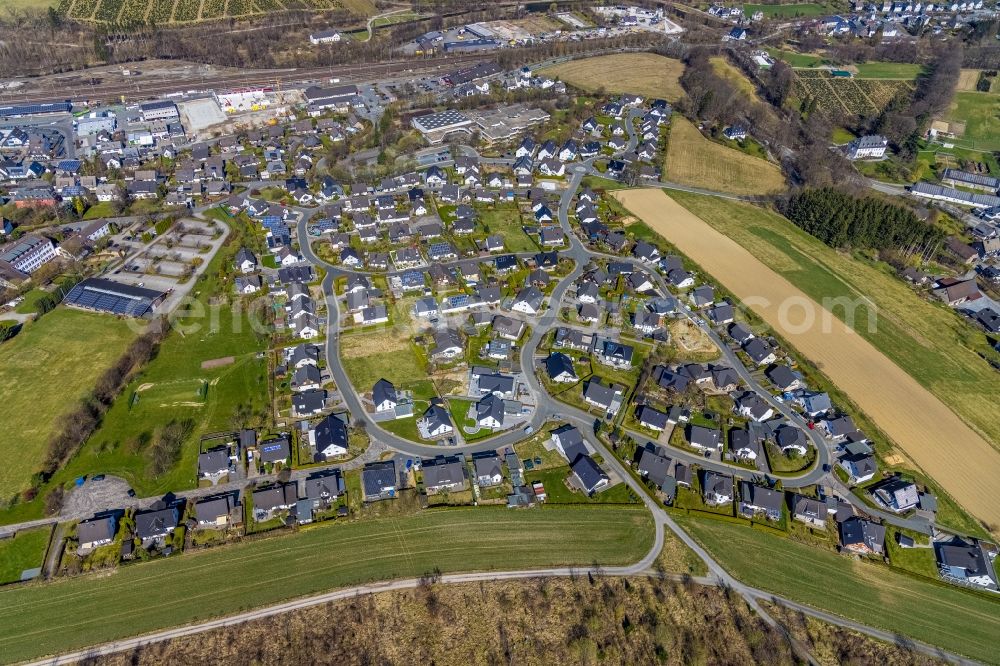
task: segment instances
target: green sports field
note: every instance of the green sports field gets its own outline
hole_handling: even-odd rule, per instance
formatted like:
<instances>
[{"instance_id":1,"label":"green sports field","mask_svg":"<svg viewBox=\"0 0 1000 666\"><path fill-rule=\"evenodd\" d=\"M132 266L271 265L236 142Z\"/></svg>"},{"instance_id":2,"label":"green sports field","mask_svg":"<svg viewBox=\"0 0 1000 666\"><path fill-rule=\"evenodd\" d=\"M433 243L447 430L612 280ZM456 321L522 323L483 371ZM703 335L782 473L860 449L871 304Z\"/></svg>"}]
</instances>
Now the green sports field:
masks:
<instances>
[{"instance_id":1,"label":"green sports field","mask_svg":"<svg viewBox=\"0 0 1000 666\"><path fill-rule=\"evenodd\" d=\"M79 400L93 389L99 376L121 355L135 335L125 322L112 317L60 307L33 323L26 324L16 337L0 345L0 402L4 407L4 431L17 437L7 437L1 449L5 452L5 463L0 469L0 497L5 499L27 487L32 476L40 467L48 441L54 432L58 418L77 406Z\"/></svg>"},{"instance_id":2,"label":"green sports field","mask_svg":"<svg viewBox=\"0 0 1000 666\"><path fill-rule=\"evenodd\" d=\"M5 661L20 661L168 627L225 615L297 597L376 580L419 576L439 569L442 573L592 564L627 564L640 560L653 545L652 519L643 507L592 507L546 507L525 511L489 507L429 510L404 519L375 519L365 522L322 524L290 534L120 568L113 575L83 576L42 585L20 586L0 591L0 651Z\"/></svg>"},{"instance_id":3,"label":"green sports field","mask_svg":"<svg viewBox=\"0 0 1000 666\"><path fill-rule=\"evenodd\" d=\"M937 582L897 573L885 566L859 561L825 549L815 548L758 530L723 522L678 517L678 522L698 540L735 577L748 584L824 610L989 663L997 663L996 639L1000 634L1000 599Z\"/></svg>"}]
</instances>

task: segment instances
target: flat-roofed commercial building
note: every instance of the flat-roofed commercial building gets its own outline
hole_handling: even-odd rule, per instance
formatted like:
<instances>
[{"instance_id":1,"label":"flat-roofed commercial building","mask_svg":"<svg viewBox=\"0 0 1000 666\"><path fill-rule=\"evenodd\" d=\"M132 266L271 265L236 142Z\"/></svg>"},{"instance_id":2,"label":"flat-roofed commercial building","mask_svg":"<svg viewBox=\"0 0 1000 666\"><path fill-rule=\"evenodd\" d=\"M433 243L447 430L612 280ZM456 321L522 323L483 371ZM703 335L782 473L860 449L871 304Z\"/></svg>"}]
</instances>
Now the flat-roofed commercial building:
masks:
<instances>
[{"instance_id":1,"label":"flat-roofed commercial building","mask_svg":"<svg viewBox=\"0 0 1000 666\"><path fill-rule=\"evenodd\" d=\"M448 110L443 112L433 113L413 118L411 122L412 126L420 132L429 143L433 144L442 142L447 135L459 131L470 134L473 122L468 116L456 110Z\"/></svg>"}]
</instances>

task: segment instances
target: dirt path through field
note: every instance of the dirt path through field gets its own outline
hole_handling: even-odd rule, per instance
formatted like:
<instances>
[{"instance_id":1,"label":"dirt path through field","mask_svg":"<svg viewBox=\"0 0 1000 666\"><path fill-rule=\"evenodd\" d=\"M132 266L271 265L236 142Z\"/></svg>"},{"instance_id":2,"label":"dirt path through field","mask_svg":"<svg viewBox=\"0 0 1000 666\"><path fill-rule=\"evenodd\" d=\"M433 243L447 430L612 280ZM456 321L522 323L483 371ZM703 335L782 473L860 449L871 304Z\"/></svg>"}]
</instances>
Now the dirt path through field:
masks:
<instances>
[{"instance_id":1,"label":"dirt path through field","mask_svg":"<svg viewBox=\"0 0 1000 666\"><path fill-rule=\"evenodd\" d=\"M922 386L837 318L822 316L825 310L731 239L696 217L660 190L642 189L614 192L621 203L699 265L754 310L837 385L927 473L936 479L956 500L977 517L996 527L1000 522L1000 453ZM815 325L803 326L806 309L815 314Z\"/></svg>"}]
</instances>

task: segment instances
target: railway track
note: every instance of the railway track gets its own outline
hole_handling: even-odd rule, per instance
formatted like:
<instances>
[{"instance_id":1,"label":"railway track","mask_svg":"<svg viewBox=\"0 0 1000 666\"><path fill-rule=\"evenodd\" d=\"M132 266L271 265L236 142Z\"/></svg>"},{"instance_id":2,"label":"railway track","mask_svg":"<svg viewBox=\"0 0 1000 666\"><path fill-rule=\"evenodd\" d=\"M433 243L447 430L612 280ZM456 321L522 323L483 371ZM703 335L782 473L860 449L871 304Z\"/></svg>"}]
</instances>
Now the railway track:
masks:
<instances>
[{"instance_id":1,"label":"railway track","mask_svg":"<svg viewBox=\"0 0 1000 666\"><path fill-rule=\"evenodd\" d=\"M412 60L353 65L254 71L212 76L185 76L174 79L155 81L140 77L95 83L85 80L67 85L54 81L46 81L42 86L38 80L31 81L31 88L21 91L3 91L0 95L0 103L46 102L96 100L107 103L119 100L123 94L130 102L190 91L242 87L276 87L310 81L321 81L336 77L345 83L367 81L392 75L411 72L415 74L469 65L484 59L483 53L459 56L449 56L416 61ZM112 76L121 77L116 71Z\"/></svg>"}]
</instances>

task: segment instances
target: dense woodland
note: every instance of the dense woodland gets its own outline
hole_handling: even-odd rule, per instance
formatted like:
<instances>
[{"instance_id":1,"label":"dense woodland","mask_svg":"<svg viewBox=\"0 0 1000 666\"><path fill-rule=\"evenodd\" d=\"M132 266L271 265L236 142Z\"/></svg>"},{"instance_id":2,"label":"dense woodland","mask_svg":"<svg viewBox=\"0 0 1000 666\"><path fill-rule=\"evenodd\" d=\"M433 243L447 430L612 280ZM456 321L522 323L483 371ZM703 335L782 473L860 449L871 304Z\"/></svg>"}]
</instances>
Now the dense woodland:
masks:
<instances>
[{"instance_id":1,"label":"dense woodland","mask_svg":"<svg viewBox=\"0 0 1000 666\"><path fill-rule=\"evenodd\" d=\"M658 664L766 664L773 666L799 663L784 637L757 617L739 596L719 589L655 578L611 579L584 576L576 579L542 579L458 585L423 584L416 590L364 596L143 647L132 652L84 660L83 664L138 665L172 663L283 664L433 664L437 665ZM894 645L880 643L826 624L818 631L798 631L807 621L791 612L789 619L809 651L829 657L822 663L926 666L937 662Z\"/></svg>"},{"instance_id":2,"label":"dense woodland","mask_svg":"<svg viewBox=\"0 0 1000 666\"><path fill-rule=\"evenodd\" d=\"M832 247L899 251L905 254L926 253L935 249L943 239L944 234L940 229L923 221L910 209L872 196L857 197L832 188L801 190L779 203L780 211L799 227Z\"/></svg>"}]
</instances>

